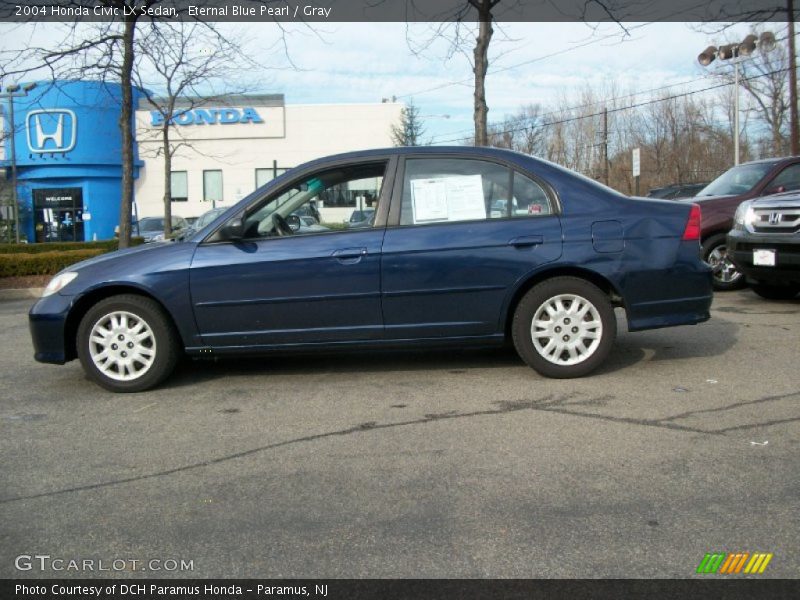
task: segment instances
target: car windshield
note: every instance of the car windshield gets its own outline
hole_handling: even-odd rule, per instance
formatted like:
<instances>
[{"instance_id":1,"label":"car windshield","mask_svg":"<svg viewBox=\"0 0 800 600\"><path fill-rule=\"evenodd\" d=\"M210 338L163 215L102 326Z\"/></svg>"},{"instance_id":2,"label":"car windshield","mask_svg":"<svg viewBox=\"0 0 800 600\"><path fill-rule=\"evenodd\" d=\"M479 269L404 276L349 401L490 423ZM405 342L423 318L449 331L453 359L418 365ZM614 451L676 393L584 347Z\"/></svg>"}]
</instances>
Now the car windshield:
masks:
<instances>
[{"instance_id":1,"label":"car windshield","mask_svg":"<svg viewBox=\"0 0 800 600\"><path fill-rule=\"evenodd\" d=\"M140 220L138 226L140 231L142 232L163 231L164 226L164 222L163 218L146 218Z\"/></svg>"},{"instance_id":2,"label":"car windshield","mask_svg":"<svg viewBox=\"0 0 800 600\"><path fill-rule=\"evenodd\" d=\"M767 162L743 165L731 168L713 181L698 193L698 196L714 196L737 195L746 193L753 189L759 182L772 168L775 164Z\"/></svg>"}]
</instances>

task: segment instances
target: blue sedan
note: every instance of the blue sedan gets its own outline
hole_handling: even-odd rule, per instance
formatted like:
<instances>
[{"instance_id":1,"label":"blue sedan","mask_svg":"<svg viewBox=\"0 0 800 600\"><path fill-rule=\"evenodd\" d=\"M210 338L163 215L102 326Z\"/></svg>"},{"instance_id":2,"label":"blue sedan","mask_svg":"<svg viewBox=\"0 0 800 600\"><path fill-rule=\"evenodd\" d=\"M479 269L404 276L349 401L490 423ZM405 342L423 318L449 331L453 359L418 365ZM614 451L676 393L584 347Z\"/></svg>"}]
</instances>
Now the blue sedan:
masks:
<instances>
[{"instance_id":1,"label":"blue sedan","mask_svg":"<svg viewBox=\"0 0 800 600\"><path fill-rule=\"evenodd\" d=\"M500 149L424 147L363 151L317 160L291 170L257 190L189 238L119 251L77 264L55 276L29 314L36 361L62 364L78 357L89 377L111 391L134 392L151 388L168 377L182 353L197 358L305 350L465 344L501 344L510 339L522 359L541 375L559 378L580 377L596 369L609 356L616 334L615 306L625 310L629 331L698 323L708 319L712 295L710 268L699 259L700 210L696 205L629 198L580 175L531 156ZM304 230L293 223L297 212L314 205L325 215L324 201L347 189L364 189L365 181L374 186L377 203L371 228Z\"/></svg>"}]
</instances>

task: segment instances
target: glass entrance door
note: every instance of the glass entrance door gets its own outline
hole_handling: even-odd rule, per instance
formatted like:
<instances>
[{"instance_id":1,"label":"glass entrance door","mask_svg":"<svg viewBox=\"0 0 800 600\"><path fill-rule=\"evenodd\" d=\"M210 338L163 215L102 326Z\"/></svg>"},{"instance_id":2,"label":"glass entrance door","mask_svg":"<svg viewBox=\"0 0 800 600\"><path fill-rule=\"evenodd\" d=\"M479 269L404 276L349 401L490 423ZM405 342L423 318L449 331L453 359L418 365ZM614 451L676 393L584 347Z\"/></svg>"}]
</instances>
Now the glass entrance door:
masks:
<instances>
[{"instance_id":1,"label":"glass entrance door","mask_svg":"<svg viewBox=\"0 0 800 600\"><path fill-rule=\"evenodd\" d=\"M46 188L33 190L34 200L36 242L42 242L84 241L84 234L82 188Z\"/></svg>"}]
</instances>

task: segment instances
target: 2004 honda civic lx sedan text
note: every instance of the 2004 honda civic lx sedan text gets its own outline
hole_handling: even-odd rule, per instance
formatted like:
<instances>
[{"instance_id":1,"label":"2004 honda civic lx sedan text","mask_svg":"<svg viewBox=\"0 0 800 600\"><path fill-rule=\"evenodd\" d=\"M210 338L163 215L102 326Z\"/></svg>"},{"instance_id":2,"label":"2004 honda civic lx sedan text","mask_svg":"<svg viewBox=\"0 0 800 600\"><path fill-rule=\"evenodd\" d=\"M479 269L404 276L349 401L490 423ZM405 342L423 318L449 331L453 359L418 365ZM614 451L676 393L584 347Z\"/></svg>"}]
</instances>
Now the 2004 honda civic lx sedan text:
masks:
<instances>
[{"instance_id":1,"label":"2004 honda civic lx sedan text","mask_svg":"<svg viewBox=\"0 0 800 600\"><path fill-rule=\"evenodd\" d=\"M362 151L314 161L289 171L247 197L188 239L125 250L81 262L55 276L29 314L36 360L61 364L77 357L88 375L104 388L122 392L148 389L168 377L182 352L195 357L322 349L390 347L438 344L500 344L511 338L521 358L542 375L562 378L583 376L606 359L616 334L614 307L623 307L631 331L707 321L712 297L710 268L698 258L700 210L696 205L630 198L556 165L522 154L497 149L428 147ZM335 206L347 212L366 201L375 209L374 224L365 228L343 228ZM321 212L325 228L301 228L297 215L312 206Z\"/></svg>"}]
</instances>

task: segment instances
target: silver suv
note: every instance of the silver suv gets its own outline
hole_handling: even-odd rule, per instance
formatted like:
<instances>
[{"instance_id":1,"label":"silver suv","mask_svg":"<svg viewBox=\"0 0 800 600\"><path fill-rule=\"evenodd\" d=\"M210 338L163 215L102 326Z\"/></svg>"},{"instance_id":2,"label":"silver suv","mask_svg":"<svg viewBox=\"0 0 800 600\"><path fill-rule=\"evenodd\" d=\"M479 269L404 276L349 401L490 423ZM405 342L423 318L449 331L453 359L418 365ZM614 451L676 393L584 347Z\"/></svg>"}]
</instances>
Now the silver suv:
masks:
<instances>
[{"instance_id":1,"label":"silver suv","mask_svg":"<svg viewBox=\"0 0 800 600\"><path fill-rule=\"evenodd\" d=\"M795 191L743 202L736 211L733 228L727 236L727 246L729 255L735 264L744 274L756 293L767 299L792 299L800 292L800 193Z\"/></svg>"}]
</instances>

